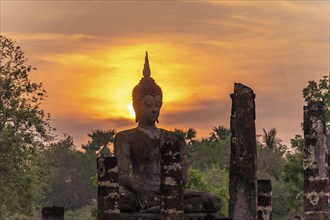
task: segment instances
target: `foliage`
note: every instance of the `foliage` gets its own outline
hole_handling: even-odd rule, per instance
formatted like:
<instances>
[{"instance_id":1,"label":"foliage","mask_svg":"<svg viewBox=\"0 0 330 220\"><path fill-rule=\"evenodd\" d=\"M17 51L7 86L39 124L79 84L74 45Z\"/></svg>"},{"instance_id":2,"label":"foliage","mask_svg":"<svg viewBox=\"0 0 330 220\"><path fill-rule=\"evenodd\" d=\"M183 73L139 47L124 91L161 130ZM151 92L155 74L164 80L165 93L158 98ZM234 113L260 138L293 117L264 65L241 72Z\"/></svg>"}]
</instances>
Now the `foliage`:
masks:
<instances>
[{"instance_id":1,"label":"foliage","mask_svg":"<svg viewBox=\"0 0 330 220\"><path fill-rule=\"evenodd\" d=\"M211 141L215 141L226 140L231 134L231 133L230 129L229 129L224 126L217 126L219 127L214 127L210 137L209 140Z\"/></svg>"},{"instance_id":2,"label":"foliage","mask_svg":"<svg viewBox=\"0 0 330 220\"><path fill-rule=\"evenodd\" d=\"M29 74L34 68L26 64L26 59L20 47L14 45L14 42L0 35L0 69L1 73L0 78L0 141L1 145L7 148L1 147L2 154L7 163L11 159L15 159L14 163L18 167L24 166L29 160L29 155L39 149L42 145L39 141L48 141L51 137L51 129L49 123L49 116L39 107L46 96L46 92L43 88L42 83L32 83L29 78Z\"/></svg>"},{"instance_id":3,"label":"foliage","mask_svg":"<svg viewBox=\"0 0 330 220\"><path fill-rule=\"evenodd\" d=\"M15 46L15 42L3 36L0 36L0 153L1 157L0 164L0 205L5 204L7 213L14 213L32 216L38 207L38 201L42 198L47 177L43 168L44 158L40 154L46 145L52 138L52 129L49 124L49 114L46 114L40 107L46 96L46 92L43 87L42 83L37 83L31 82L29 77L31 73L35 68L28 64L24 54L19 46Z\"/></svg>"},{"instance_id":4,"label":"foliage","mask_svg":"<svg viewBox=\"0 0 330 220\"><path fill-rule=\"evenodd\" d=\"M228 216L229 208L229 172L226 170L219 167L213 166L209 168L205 174L205 179L211 187L209 188L211 188L210 192L214 194L219 196L221 198L222 202L221 216L223 217L227 217Z\"/></svg>"},{"instance_id":5,"label":"foliage","mask_svg":"<svg viewBox=\"0 0 330 220\"><path fill-rule=\"evenodd\" d=\"M258 154L257 161L257 175L258 179L270 179L272 183L273 193L272 192L273 198L272 197L273 205L273 213L274 219L287 219L294 214L301 214L303 205L302 203L303 189L303 139L297 134L295 138L291 140L291 152L283 152L279 151L274 148L270 148L260 144L257 147Z\"/></svg>"},{"instance_id":6,"label":"foliage","mask_svg":"<svg viewBox=\"0 0 330 220\"><path fill-rule=\"evenodd\" d=\"M224 140L218 139L216 140L212 138L204 139L201 141L196 141L192 146L188 146L189 164L191 167L203 171L207 170L210 167L215 166L219 167L223 169L229 169L230 149L230 136L227 136Z\"/></svg>"},{"instance_id":7,"label":"foliage","mask_svg":"<svg viewBox=\"0 0 330 220\"><path fill-rule=\"evenodd\" d=\"M290 140L291 142L291 149L293 152L294 153L298 153L303 154L304 152L304 140L302 136L300 135L295 135L295 138Z\"/></svg>"},{"instance_id":8,"label":"foliage","mask_svg":"<svg viewBox=\"0 0 330 220\"><path fill-rule=\"evenodd\" d=\"M263 137L263 141L266 147L270 149L272 149L276 148L277 144L278 144L279 140L276 136L277 134L277 130L275 128L271 128L273 129L270 129L267 133L265 129L263 129L263 133L264 133Z\"/></svg>"},{"instance_id":9,"label":"foliage","mask_svg":"<svg viewBox=\"0 0 330 220\"><path fill-rule=\"evenodd\" d=\"M308 86L303 89L303 96L306 103L307 104L313 101L323 101L326 107L326 119L327 131L330 132L330 75L328 76L322 76L324 77L318 81L320 82L314 82L316 81L312 80L308 82Z\"/></svg>"},{"instance_id":10,"label":"foliage","mask_svg":"<svg viewBox=\"0 0 330 220\"><path fill-rule=\"evenodd\" d=\"M188 174L189 178L186 186L187 188L192 189L204 191L209 191L210 189L210 188L204 177L203 173L200 171L196 169L190 168Z\"/></svg>"},{"instance_id":11,"label":"foliage","mask_svg":"<svg viewBox=\"0 0 330 220\"><path fill-rule=\"evenodd\" d=\"M286 159L286 163L284 166L285 171L283 177L284 182L288 183L288 187L287 200L290 205L291 209L297 212L302 212L303 202L303 190L304 178L303 159L304 155L303 148L304 143L302 138L298 135L293 139L291 139L291 146L294 150L294 152L287 155Z\"/></svg>"},{"instance_id":12,"label":"foliage","mask_svg":"<svg viewBox=\"0 0 330 220\"><path fill-rule=\"evenodd\" d=\"M326 118L326 127L328 138L328 150L330 150L330 121L330 75L326 76L322 76L324 77L318 81L320 82L310 81L308 82L308 86L303 89L303 96L305 100L306 104L307 104L313 101L321 101L325 104L326 110L325 114Z\"/></svg>"},{"instance_id":13,"label":"foliage","mask_svg":"<svg viewBox=\"0 0 330 220\"><path fill-rule=\"evenodd\" d=\"M190 165L188 178L189 176L187 187L193 189L210 192L220 197L222 201L222 208L218 216L224 217L228 217L229 197L229 175L228 171L229 169L230 147L230 130L222 126L214 128L213 132L209 138L202 139L201 141L196 141L189 145L188 144L189 165Z\"/></svg>"},{"instance_id":14,"label":"foliage","mask_svg":"<svg viewBox=\"0 0 330 220\"><path fill-rule=\"evenodd\" d=\"M285 162L285 160L282 153L269 148L265 147L261 145L257 145L257 178L260 179L271 179L277 181L278 181L282 178L283 167L282 167Z\"/></svg>"},{"instance_id":15,"label":"foliage","mask_svg":"<svg viewBox=\"0 0 330 220\"><path fill-rule=\"evenodd\" d=\"M96 198L96 190L93 186L91 179L91 177L95 175L96 171L96 156L95 152L87 152L85 153L75 150L72 137L68 136L63 140L59 141L51 146L46 153L49 163L49 169L51 173L51 183L46 197L43 202L43 206L63 206L67 209L72 210L82 208L83 206L90 205Z\"/></svg>"},{"instance_id":16,"label":"foliage","mask_svg":"<svg viewBox=\"0 0 330 220\"><path fill-rule=\"evenodd\" d=\"M188 145L191 145L195 143L196 142L195 138L196 138L197 131L193 128L190 128L186 131L185 131L181 129L177 129L177 128L173 130L173 132L178 134L182 136L186 141Z\"/></svg>"},{"instance_id":17,"label":"foliage","mask_svg":"<svg viewBox=\"0 0 330 220\"><path fill-rule=\"evenodd\" d=\"M257 179L271 179L277 181L281 180L283 169L283 164L285 163L284 156L286 152L287 147L285 145L281 144L281 140L277 136L277 130L274 128L272 128L267 132L264 128L262 138L263 142L257 144Z\"/></svg>"},{"instance_id":18,"label":"foliage","mask_svg":"<svg viewBox=\"0 0 330 220\"><path fill-rule=\"evenodd\" d=\"M203 172L199 170L191 168L189 170L189 177L188 182L186 187L190 189L198 190L211 193L220 197L222 202L222 208L219 213L222 218L228 216L229 198L229 175L228 171L215 166L214 166Z\"/></svg>"},{"instance_id":19,"label":"foliage","mask_svg":"<svg viewBox=\"0 0 330 220\"><path fill-rule=\"evenodd\" d=\"M323 78L319 80L319 82L318 83L312 80L308 82L308 86L303 89L303 96L307 104L311 102L312 101L323 101L327 106L329 111L330 105L330 76L323 76Z\"/></svg>"},{"instance_id":20,"label":"foliage","mask_svg":"<svg viewBox=\"0 0 330 220\"><path fill-rule=\"evenodd\" d=\"M112 129L108 130L102 130L98 129L94 131L93 130L91 134L86 134L93 140L89 141L88 142L88 143L84 145L82 145L82 148L88 152L91 151L91 152L95 152L101 150L100 154L104 154L108 156L112 155L111 151L109 149L110 145L114 142L114 137L116 133L116 131Z\"/></svg>"}]
</instances>

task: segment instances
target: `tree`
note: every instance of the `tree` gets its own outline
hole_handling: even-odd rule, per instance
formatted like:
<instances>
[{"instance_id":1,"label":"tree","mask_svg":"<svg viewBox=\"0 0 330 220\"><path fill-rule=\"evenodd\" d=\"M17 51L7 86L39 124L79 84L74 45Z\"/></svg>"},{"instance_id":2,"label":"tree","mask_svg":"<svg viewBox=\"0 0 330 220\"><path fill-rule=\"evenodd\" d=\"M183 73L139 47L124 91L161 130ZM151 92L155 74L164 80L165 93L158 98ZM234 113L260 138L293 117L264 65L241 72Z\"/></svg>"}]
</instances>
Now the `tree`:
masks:
<instances>
[{"instance_id":1,"label":"tree","mask_svg":"<svg viewBox=\"0 0 330 220\"><path fill-rule=\"evenodd\" d=\"M321 101L325 104L326 110L325 114L326 118L326 127L328 139L328 150L330 150L330 98L330 75L326 76L324 76L320 79L318 83L312 80L308 82L308 86L303 89L303 96L305 100L306 104L307 104L313 101ZM302 126L303 128L303 123Z\"/></svg>"},{"instance_id":2,"label":"tree","mask_svg":"<svg viewBox=\"0 0 330 220\"><path fill-rule=\"evenodd\" d=\"M279 140L276 136L277 135L277 131L276 128L271 128L273 129L270 129L267 133L265 129L263 129L264 134L263 136L263 140L264 144L267 148L272 149L276 148L277 144L278 144Z\"/></svg>"},{"instance_id":3,"label":"tree","mask_svg":"<svg viewBox=\"0 0 330 220\"><path fill-rule=\"evenodd\" d=\"M190 145L191 145L195 142L196 142L195 138L196 138L197 131L193 128L189 128L187 131L183 131L185 130L175 128L173 131L175 133L180 135L185 139L187 144Z\"/></svg>"},{"instance_id":4,"label":"tree","mask_svg":"<svg viewBox=\"0 0 330 220\"><path fill-rule=\"evenodd\" d=\"M186 138L186 139L188 142L188 144L192 144L195 140L194 140L196 137L197 131L193 128L189 128L186 133L187 133Z\"/></svg>"},{"instance_id":5,"label":"tree","mask_svg":"<svg viewBox=\"0 0 330 220\"><path fill-rule=\"evenodd\" d=\"M220 126L213 129L217 130L219 127L219 135L221 136L216 135L214 131L209 138L203 139L200 141L195 141L192 145L187 148L189 157L189 164L192 168L197 169L204 171L213 166L216 166L222 169L229 169L230 147L230 133L229 129L222 126ZM227 131L229 131L229 136L227 132Z\"/></svg>"},{"instance_id":6,"label":"tree","mask_svg":"<svg viewBox=\"0 0 330 220\"><path fill-rule=\"evenodd\" d=\"M319 80L319 82L318 83L313 80L312 80L308 82L308 86L303 89L303 96L305 100L306 103L308 103L312 101L323 101L327 104L328 110L330 106L329 104L330 100L330 75L328 76L323 76L323 78Z\"/></svg>"},{"instance_id":7,"label":"tree","mask_svg":"<svg viewBox=\"0 0 330 220\"><path fill-rule=\"evenodd\" d=\"M65 139L53 144L45 153L48 163L49 170L51 174L50 179L51 183L47 192L47 195L43 202L43 206L64 206L68 210L72 210L81 208L92 203L92 201L96 199L96 189L93 185L91 178L96 174L96 153L89 151L84 153L76 150L73 144L73 140L71 136L66 136Z\"/></svg>"},{"instance_id":8,"label":"tree","mask_svg":"<svg viewBox=\"0 0 330 220\"><path fill-rule=\"evenodd\" d=\"M99 153L109 155L107 156L112 155L111 151L109 149L110 145L114 142L114 138L116 133L116 131L112 129L108 130L102 130L98 129L94 131L93 130L91 134L86 134L93 140L89 141L88 142L88 143L84 145L82 145L82 148L87 151L90 151L95 152L100 150L103 151Z\"/></svg>"},{"instance_id":9,"label":"tree","mask_svg":"<svg viewBox=\"0 0 330 220\"><path fill-rule=\"evenodd\" d=\"M223 126L213 127L213 132L211 134L210 140L213 141L225 140L226 139L231 135L231 133L230 129L227 128Z\"/></svg>"},{"instance_id":10,"label":"tree","mask_svg":"<svg viewBox=\"0 0 330 220\"><path fill-rule=\"evenodd\" d=\"M258 144L257 147L257 175L258 179L270 179L270 178L276 181L279 181L281 177L282 173L282 165L285 161L284 162L283 154L273 149L268 148Z\"/></svg>"},{"instance_id":11,"label":"tree","mask_svg":"<svg viewBox=\"0 0 330 220\"><path fill-rule=\"evenodd\" d=\"M52 129L49 123L49 114L46 114L40 107L46 96L46 92L43 87L42 83L35 83L30 81L29 75L35 68L28 64L24 54L19 46L15 46L15 42L3 36L0 36L0 153L1 157L0 164L0 204L3 204L5 198L12 198L6 202L6 208L9 212L13 211L28 214L35 209L36 202L41 195L42 190L40 189L27 193L28 190L36 186L34 181L39 181L42 177L42 173L37 172L34 166L39 156L38 154L52 138ZM40 190L40 195L37 196L37 190ZM35 175L30 175L35 171Z\"/></svg>"},{"instance_id":12,"label":"tree","mask_svg":"<svg viewBox=\"0 0 330 220\"><path fill-rule=\"evenodd\" d=\"M318 83L314 81L313 80L308 82L308 86L303 89L303 96L307 105L309 103L312 101L323 101L326 107L326 122L328 134L329 134L330 130L330 75L327 76L323 76L323 78L319 80L319 82Z\"/></svg>"},{"instance_id":13,"label":"tree","mask_svg":"<svg viewBox=\"0 0 330 220\"><path fill-rule=\"evenodd\" d=\"M272 128L267 132L264 128L263 131L264 134L262 135L263 143L261 143L262 146L267 148L275 152L278 152L283 154L283 155L287 153L288 150L286 145L283 145L281 139L277 137L277 130L276 128Z\"/></svg>"},{"instance_id":14,"label":"tree","mask_svg":"<svg viewBox=\"0 0 330 220\"><path fill-rule=\"evenodd\" d=\"M303 193L304 177L303 160L304 154L303 150L304 142L303 138L299 135L296 135L294 139L291 139L291 148L294 150L286 155L286 162L283 168L283 173L282 184L286 186L286 190L285 195L282 200L285 205L289 208L290 212L295 213L303 213Z\"/></svg>"}]
</instances>

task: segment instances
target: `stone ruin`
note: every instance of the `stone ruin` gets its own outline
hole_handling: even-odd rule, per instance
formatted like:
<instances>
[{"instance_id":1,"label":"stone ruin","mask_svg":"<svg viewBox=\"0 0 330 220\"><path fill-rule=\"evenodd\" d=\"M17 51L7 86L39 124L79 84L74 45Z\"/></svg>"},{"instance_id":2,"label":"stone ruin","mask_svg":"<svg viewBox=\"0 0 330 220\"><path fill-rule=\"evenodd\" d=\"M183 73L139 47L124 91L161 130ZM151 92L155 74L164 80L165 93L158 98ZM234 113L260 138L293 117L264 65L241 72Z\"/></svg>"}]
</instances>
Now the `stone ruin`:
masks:
<instances>
[{"instance_id":1,"label":"stone ruin","mask_svg":"<svg viewBox=\"0 0 330 220\"><path fill-rule=\"evenodd\" d=\"M252 89L240 83L234 83L234 93L230 95L232 102L232 106L230 126L231 132L231 145L230 168L229 174L230 178L229 186L230 196L229 218L222 218L229 220L248 220L252 219L263 220L272 220L272 186L270 180L256 180L256 136L255 121L256 117L255 110L255 95ZM121 194L119 189L120 181L117 157L102 157L97 159L98 173L98 220L140 219L193 220L217 219L214 212L184 212L184 180L182 175L183 169L182 162L183 158L181 153L179 139L169 139L164 138L160 145L160 179L160 187L159 210L150 212L139 211L121 212ZM330 158L327 149L327 141L325 121L325 105L321 102L313 102L304 107L304 134L305 138L304 159L304 214L305 220L330 220L329 170ZM147 57L144 71L150 78L150 70ZM43 211L43 220L55 220L63 218L44 217L47 211Z\"/></svg>"},{"instance_id":2,"label":"stone ruin","mask_svg":"<svg viewBox=\"0 0 330 220\"><path fill-rule=\"evenodd\" d=\"M255 95L251 89L239 83L235 83L234 89L234 93L230 95L232 101L232 105L230 127L232 136L231 137L231 153L230 160L229 183L230 202L229 215L234 219L256 219L257 189L256 182L256 143L255 114Z\"/></svg>"},{"instance_id":3,"label":"stone ruin","mask_svg":"<svg viewBox=\"0 0 330 220\"><path fill-rule=\"evenodd\" d=\"M327 141L326 120L325 115L326 107L323 102L312 102L304 107L304 135L305 139L304 152L304 201L304 212L305 220L314 220L318 219L323 220L330 220L330 206L329 183L329 171L328 150Z\"/></svg>"}]
</instances>

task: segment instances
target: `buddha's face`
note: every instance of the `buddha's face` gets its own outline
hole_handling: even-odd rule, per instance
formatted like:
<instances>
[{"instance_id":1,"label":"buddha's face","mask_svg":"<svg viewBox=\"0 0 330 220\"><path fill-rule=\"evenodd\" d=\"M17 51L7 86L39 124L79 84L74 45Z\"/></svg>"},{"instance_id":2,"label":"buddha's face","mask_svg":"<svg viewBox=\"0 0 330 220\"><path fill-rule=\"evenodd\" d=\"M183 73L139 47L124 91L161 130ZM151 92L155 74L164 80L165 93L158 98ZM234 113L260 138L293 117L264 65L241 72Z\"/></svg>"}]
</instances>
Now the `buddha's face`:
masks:
<instances>
[{"instance_id":1,"label":"buddha's face","mask_svg":"<svg viewBox=\"0 0 330 220\"><path fill-rule=\"evenodd\" d=\"M151 125L155 123L157 121L160 111L160 109L162 105L162 101L160 96L159 95L155 96L147 95L143 97L140 103L139 110L139 121L143 123Z\"/></svg>"}]
</instances>

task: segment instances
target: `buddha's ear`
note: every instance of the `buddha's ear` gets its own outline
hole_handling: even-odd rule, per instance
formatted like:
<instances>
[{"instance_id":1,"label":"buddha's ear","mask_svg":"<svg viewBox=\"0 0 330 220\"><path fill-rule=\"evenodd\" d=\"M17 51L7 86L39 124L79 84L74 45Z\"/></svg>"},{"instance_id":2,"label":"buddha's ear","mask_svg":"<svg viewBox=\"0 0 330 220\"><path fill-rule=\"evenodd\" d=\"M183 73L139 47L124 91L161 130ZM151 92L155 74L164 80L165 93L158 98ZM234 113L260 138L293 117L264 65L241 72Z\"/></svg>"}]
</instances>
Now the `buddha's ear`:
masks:
<instances>
[{"instance_id":1,"label":"buddha's ear","mask_svg":"<svg viewBox=\"0 0 330 220\"><path fill-rule=\"evenodd\" d=\"M162 106L163 102L160 103L160 109ZM159 123L158 117L159 117L158 115L156 122Z\"/></svg>"},{"instance_id":2,"label":"buddha's ear","mask_svg":"<svg viewBox=\"0 0 330 220\"><path fill-rule=\"evenodd\" d=\"M134 109L135 111L135 122L138 123L139 121L139 111Z\"/></svg>"}]
</instances>

